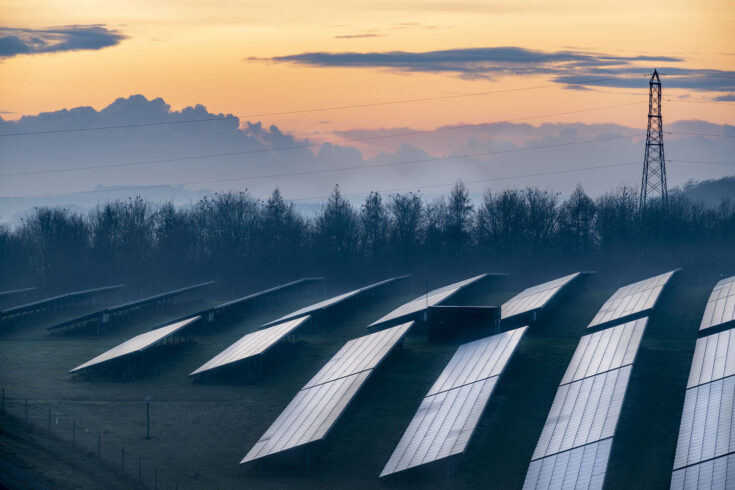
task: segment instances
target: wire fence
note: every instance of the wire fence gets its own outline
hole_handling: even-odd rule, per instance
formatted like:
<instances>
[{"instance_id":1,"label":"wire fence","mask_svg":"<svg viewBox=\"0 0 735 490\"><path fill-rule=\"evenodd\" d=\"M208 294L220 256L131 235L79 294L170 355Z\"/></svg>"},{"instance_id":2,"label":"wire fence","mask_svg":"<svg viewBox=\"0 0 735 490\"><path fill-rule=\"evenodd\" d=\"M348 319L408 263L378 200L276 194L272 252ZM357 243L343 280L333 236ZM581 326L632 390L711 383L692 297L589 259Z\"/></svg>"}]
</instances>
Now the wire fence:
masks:
<instances>
[{"instance_id":1,"label":"wire fence","mask_svg":"<svg viewBox=\"0 0 735 490\"><path fill-rule=\"evenodd\" d=\"M8 415L24 422L33 428L35 434L42 435L72 444L76 450L68 454L80 458L97 457L106 469L120 476L121 480L133 487L157 490L179 490L183 488L176 480L159 470L154 462L130 450L121 436L112 431L91 426L82 418L76 417L73 409L61 402L41 401L9 396L3 388L1 395L0 415ZM9 417L3 417L7 422Z\"/></svg>"}]
</instances>

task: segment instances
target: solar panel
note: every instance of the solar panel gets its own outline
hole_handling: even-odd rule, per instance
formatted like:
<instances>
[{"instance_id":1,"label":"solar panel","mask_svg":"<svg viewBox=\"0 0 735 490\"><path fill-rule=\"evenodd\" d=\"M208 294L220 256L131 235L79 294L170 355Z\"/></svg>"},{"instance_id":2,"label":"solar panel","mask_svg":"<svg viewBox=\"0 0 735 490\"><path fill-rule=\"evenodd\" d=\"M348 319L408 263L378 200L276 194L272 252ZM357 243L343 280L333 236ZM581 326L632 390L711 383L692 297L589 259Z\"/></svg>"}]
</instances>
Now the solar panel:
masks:
<instances>
[{"instance_id":1,"label":"solar panel","mask_svg":"<svg viewBox=\"0 0 735 490\"><path fill-rule=\"evenodd\" d=\"M582 337L560 384L562 385L628 365L633 363L641 341L647 322L647 318L643 318L587 335Z\"/></svg>"},{"instance_id":2,"label":"solar panel","mask_svg":"<svg viewBox=\"0 0 735 490\"><path fill-rule=\"evenodd\" d=\"M501 319L504 319L532 311L541 309L565 286L578 277L581 273L576 273L563 277L528 288L504 303L501 308Z\"/></svg>"},{"instance_id":3,"label":"solar panel","mask_svg":"<svg viewBox=\"0 0 735 490\"><path fill-rule=\"evenodd\" d=\"M606 301L590 323L588 328L624 319L630 316L642 313L653 309L663 289L669 280L678 270L670 272L640 281L620 288Z\"/></svg>"},{"instance_id":4,"label":"solar panel","mask_svg":"<svg viewBox=\"0 0 735 490\"><path fill-rule=\"evenodd\" d=\"M498 376L488 378L435 394L424 398L418 410L382 472L380 477L464 452L496 383Z\"/></svg>"},{"instance_id":5,"label":"solar panel","mask_svg":"<svg viewBox=\"0 0 735 490\"><path fill-rule=\"evenodd\" d=\"M319 440L324 438L347 406L370 375L370 371L364 371L310 388L302 389L260 439L240 462L244 463Z\"/></svg>"},{"instance_id":6,"label":"solar panel","mask_svg":"<svg viewBox=\"0 0 735 490\"><path fill-rule=\"evenodd\" d=\"M323 278L317 277L307 277L309 278L304 278L277 286L248 295L240 298L234 299L218 305L213 308L216 311L227 309L233 306L265 296L277 292L282 291L295 286L324 280Z\"/></svg>"},{"instance_id":7,"label":"solar panel","mask_svg":"<svg viewBox=\"0 0 735 490\"><path fill-rule=\"evenodd\" d=\"M687 389L674 462L674 470L727 454L735 451L735 376L725 378Z\"/></svg>"},{"instance_id":8,"label":"solar panel","mask_svg":"<svg viewBox=\"0 0 735 490\"><path fill-rule=\"evenodd\" d=\"M383 323L406 317L424 310L430 306L434 306L443 302L463 288L486 277L488 274L483 274L471 278L448 285L431 291L418 297L411 301L402 305L379 319L368 326L370 328Z\"/></svg>"},{"instance_id":9,"label":"solar panel","mask_svg":"<svg viewBox=\"0 0 735 490\"><path fill-rule=\"evenodd\" d=\"M621 368L560 386L556 395L532 458L534 460L613 436L618 419L631 370L630 365Z\"/></svg>"},{"instance_id":10,"label":"solar panel","mask_svg":"<svg viewBox=\"0 0 735 490\"><path fill-rule=\"evenodd\" d=\"M702 330L735 321L735 276L721 280L717 283L708 300L699 330Z\"/></svg>"},{"instance_id":11,"label":"solar panel","mask_svg":"<svg viewBox=\"0 0 735 490\"><path fill-rule=\"evenodd\" d=\"M735 329L697 339L687 388L706 383L729 376L735 375Z\"/></svg>"},{"instance_id":12,"label":"solar panel","mask_svg":"<svg viewBox=\"0 0 735 490\"><path fill-rule=\"evenodd\" d=\"M490 377L500 375L525 331L528 327L523 327L461 345L429 391L427 396L431 395Z\"/></svg>"},{"instance_id":13,"label":"solar panel","mask_svg":"<svg viewBox=\"0 0 735 490\"><path fill-rule=\"evenodd\" d=\"M305 316L283 322L264 329L253 332L244 336L190 374L190 376L203 373L220 367L241 361L245 359L263 354L307 321L311 317Z\"/></svg>"},{"instance_id":14,"label":"solar panel","mask_svg":"<svg viewBox=\"0 0 735 490\"><path fill-rule=\"evenodd\" d=\"M169 325L152 330L132 338L85 363L69 371L71 373L77 372L127 355L143 351L177 332L199 319L200 315L191 318L173 323Z\"/></svg>"},{"instance_id":15,"label":"solar panel","mask_svg":"<svg viewBox=\"0 0 735 490\"><path fill-rule=\"evenodd\" d=\"M300 309L271 322L265 324L262 328L293 318L313 313L314 311L330 307L343 301L349 298L360 294L372 289L377 288L388 283L403 279L410 276L401 276L388 279L354 290L338 295Z\"/></svg>"},{"instance_id":16,"label":"solar panel","mask_svg":"<svg viewBox=\"0 0 735 490\"><path fill-rule=\"evenodd\" d=\"M5 309L0 312L0 316L12 315L48 306L56 302L66 300L72 300L104 293L125 287L125 284L120 284L72 292L46 298L29 303L15 306Z\"/></svg>"},{"instance_id":17,"label":"solar panel","mask_svg":"<svg viewBox=\"0 0 735 490\"><path fill-rule=\"evenodd\" d=\"M721 457L674 471L672 475L670 490L726 490L735 488L735 453L730 455Z\"/></svg>"},{"instance_id":18,"label":"solar panel","mask_svg":"<svg viewBox=\"0 0 735 490\"><path fill-rule=\"evenodd\" d=\"M382 472L381 477L464 452L484 410L500 375L527 328L523 327L517 329L461 345L425 397Z\"/></svg>"},{"instance_id":19,"label":"solar panel","mask_svg":"<svg viewBox=\"0 0 735 490\"><path fill-rule=\"evenodd\" d=\"M6 297L15 295L25 293L36 290L38 288L34 287L29 287L27 288L23 288L19 289L11 290L0 291L0 298L4 298Z\"/></svg>"},{"instance_id":20,"label":"solar panel","mask_svg":"<svg viewBox=\"0 0 735 490\"><path fill-rule=\"evenodd\" d=\"M331 366L337 370L320 370L297 395L243 459L240 463L244 463L319 440L324 438L361 387L373 371L414 323L410 322L356 339L357 343L350 342L331 359L324 368ZM355 346L367 349L375 349L367 356L344 356L345 352L356 354ZM383 339L377 343L372 340Z\"/></svg>"},{"instance_id":21,"label":"solar panel","mask_svg":"<svg viewBox=\"0 0 735 490\"><path fill-rule=\"evenodd\" d=\"M549 456L531 462L523 487L524 490L535 490L539 489L556 490L588 490L602 489L603 485L612 442L612 437L603 440Z\"/></svg>"},{"instance_id":22,"label":"solar panel","mask_svg":"<svg viewBox=\"0 0 735 490\"><path fill-rule=\"evenodd\" d=\"M414 323L410 322L351 340L345 344L307 384L305 388L321 384L352 374L375 368L406 334Z\"/></svg>"}]
</instances>

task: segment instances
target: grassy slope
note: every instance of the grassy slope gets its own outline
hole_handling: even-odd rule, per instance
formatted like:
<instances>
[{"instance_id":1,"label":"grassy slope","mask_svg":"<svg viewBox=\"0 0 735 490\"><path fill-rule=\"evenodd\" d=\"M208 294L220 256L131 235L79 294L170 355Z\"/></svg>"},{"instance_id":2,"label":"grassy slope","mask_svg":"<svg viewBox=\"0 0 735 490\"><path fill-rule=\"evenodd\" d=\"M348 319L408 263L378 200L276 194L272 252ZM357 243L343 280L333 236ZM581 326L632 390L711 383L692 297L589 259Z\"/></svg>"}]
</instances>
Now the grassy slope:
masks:
<instances>
[{"instance_id":1,"label":"grassy slope","mask_svg":"<svg viewBox=\"0 0 735 490\"><path fill-rule=\"evenodd\" d=\"M278 460L259 467L240 467L237 463L296 393L346 340L365 334L364 326L410 297L405 295L368 304L322 331L305 335L258 384L210 384L189 382L187 374L248 331L301 305L293 300L271 311L245 317L240 323L212 333L174 351L138 380L126 381L68 376L65 371L139 332L153 321L139 322L101 337L48 336L40 326L0 337L1 384L10 396L31 398L31 418L43 424L50 405L61 424L52 430L68 430L71 417L77 420L78 437L94 448L97 429L105 429L104 439L110 448L125 445L129 452L155 462L162 473L179 476L181 488L264 488L385 487L377 477L430 385L452 355L456 344L428 344L422 336L411 335L402 351L390 357L372 377L322 446L316 449L311 469ZM587 323L612 291L590 286L559 303L550 319L540 322L529 331L495 391L466 456L460 458L451 485L460 488L492 485L497 488L517 488L522 484L527 465L561 377ZM659 311L647 334L626 402L611 462L610 487L631 489L631 480L643 472L652 489L669 478L687 373L698 322L708 292L676 287L661 299ZM387 483L400 488L445 487L443 467L410 472ZM502 290L474 295L472 304L498 304L513 294ZM144 397L152 396L152 440L145 440ZM646 454L654 454L655 464L646 466ZM667 339L668 328L677 335ZM652 392L649 382L660 388Z\"/></svg>"}]
</instances>

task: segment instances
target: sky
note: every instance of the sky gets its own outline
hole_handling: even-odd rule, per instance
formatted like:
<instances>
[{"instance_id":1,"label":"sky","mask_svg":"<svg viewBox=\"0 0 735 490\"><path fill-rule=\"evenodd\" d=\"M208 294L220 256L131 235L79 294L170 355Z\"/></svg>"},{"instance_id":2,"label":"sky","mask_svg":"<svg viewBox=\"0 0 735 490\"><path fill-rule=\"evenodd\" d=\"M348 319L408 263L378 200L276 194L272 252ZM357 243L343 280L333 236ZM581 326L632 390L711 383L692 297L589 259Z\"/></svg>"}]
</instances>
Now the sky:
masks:
<instances>
[{"instance_id":1,"label":"sky","mask_svg":"<svg viewBox=\"0 0 735 490\"><path fill-rule=\"evenodd\" d=\"M239 134L212 136L207 124L230 131L227 121L195 124L161 148L143 139L150 131L113 130L105 134L0 137L0 174L68 168L83 160L89 166L212 153L224 138L240 150L251 145L253 123L274 139L287 134L294 145L332 142L340 161L318 154L325 147L311 146L297 158L264 158L284 174L309 168L367 164L382 159L400 159L399 153L443 157L475 147L529 146L542 138L560 138L560 124L597 138L606 124L614 124L617 132L645 131L649 74L656 67L662 74L665 125L697 120L718 134L727 133L735 122L735 3L724 1L579 2L575 1L305 1L81 0L0 0L0 114L3 132L32 132L196 117L235 116ZM184 181L186 190L225 190L233 185L205 183L198 173L170 164L176 175L138 171L141 167L123 167L111 173L93 169L48 176L33 174L2 177L0 198L57 193L70 194L105 186L174 185ZM343 184L355 192L365 190L346 178L323 179L301 188L286 177L250 189L280 186L292 189L294 197L323 194L326 185ZM423 170L385 174L369 182L372 187L391 189L439 182ZM681 144L681 151L704 160L731 156L729 142L707 140ZM210 181L255 175L246 158L233 169L203 162ZM715 170L699 166L674 177L674 183L732 173L732 167ZM471 125L484 126L442 132L442 137L377 138L381 135ZM536 157L524 153L504 163L530 171L548 171ZM453 171L428 173L441 179L478 177L458 164ZM611 155L642 155L642 140L637 136L630 149L617 146ZM576 179L600 193L610 177ZM572 164L592 164L589 153L563 154ZM635 183L637 172L620 173L612 183ZM86 106L95 112L82 117L62 111ZM104 152L107 139L122 143L121 150ZM517 124L500 137L498 122ZM544 134L526 129L523 123L546 129ZM489 169L479 177L497 176ZM124 108L112 115L109 107Z\"/></svg>"}]
</instances>

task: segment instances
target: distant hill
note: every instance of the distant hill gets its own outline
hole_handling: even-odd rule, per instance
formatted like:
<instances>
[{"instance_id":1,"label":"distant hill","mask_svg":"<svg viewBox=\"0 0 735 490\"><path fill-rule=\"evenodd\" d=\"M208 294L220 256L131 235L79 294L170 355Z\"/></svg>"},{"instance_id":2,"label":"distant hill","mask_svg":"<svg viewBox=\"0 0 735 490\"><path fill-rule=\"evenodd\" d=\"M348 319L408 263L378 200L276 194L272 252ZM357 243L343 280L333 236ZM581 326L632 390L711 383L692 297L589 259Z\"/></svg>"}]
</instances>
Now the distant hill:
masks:
<instances>
[{"instance_id":1,"label":"distant hill","mask_svg":"<svg viewBox=\"0 0 735 490\"><path fill-rule=\"evenodd\" d=\"M683 188L676 188L675 192L682 192L688 197L696 201L701 201L708 206L717 206L721 203L723 199L729 199L735 203L735 176L729 176L718 179L705 180L697 182L692 180L684 184Z\"/></svg>"}]
</instances>

